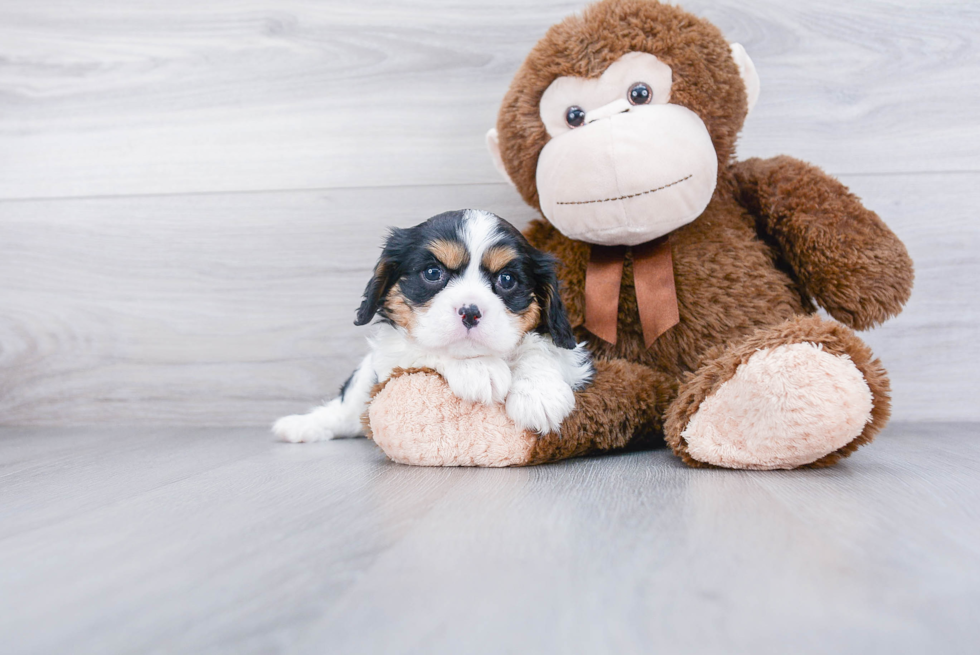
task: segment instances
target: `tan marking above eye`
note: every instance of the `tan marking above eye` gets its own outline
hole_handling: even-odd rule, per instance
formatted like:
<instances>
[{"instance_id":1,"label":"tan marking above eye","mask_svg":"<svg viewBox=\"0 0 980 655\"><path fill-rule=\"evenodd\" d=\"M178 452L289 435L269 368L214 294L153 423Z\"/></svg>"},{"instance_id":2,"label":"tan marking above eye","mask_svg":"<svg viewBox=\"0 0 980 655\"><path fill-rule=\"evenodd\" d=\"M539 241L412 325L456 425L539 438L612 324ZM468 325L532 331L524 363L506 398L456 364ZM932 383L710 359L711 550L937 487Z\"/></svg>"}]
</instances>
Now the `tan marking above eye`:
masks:
<instances>
[{"instance_id":1,"label":"tan marking above eye","mask_svg":"<svg viewBox=\"0 0 980 655\"><path fill-rule=\"evenodd\" d=\"M516 250L509 246L492 246L486 250L482 258L482 266L490 272L498 272L514 260L517 256Z\"/></svg>"},{"instance_id":2,"label":"tan marking above eye","mask_svg":"<svg viewBox=\"0 0 980 655\"><path fill-rule=\"evenodd\" d=\"M428 250L445 266L451 270L457 270L461 269L468 263L469 255L465 247L461 242L440 239L432 242L428 245Z\"/></svg>"}]
</instances>

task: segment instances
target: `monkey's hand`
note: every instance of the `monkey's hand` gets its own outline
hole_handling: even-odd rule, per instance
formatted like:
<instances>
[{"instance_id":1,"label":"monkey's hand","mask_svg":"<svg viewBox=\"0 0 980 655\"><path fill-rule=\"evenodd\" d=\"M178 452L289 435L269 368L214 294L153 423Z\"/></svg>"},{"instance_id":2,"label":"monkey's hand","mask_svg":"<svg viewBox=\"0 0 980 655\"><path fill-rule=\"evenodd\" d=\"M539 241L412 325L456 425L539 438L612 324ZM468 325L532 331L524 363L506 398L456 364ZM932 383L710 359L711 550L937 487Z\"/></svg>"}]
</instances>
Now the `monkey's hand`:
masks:
<instances>
[{"instance_id":1,"label":"monkey's hand","mask_svg":"<svg viewBox=\"0 0 980 655\"><path fill-rule=\"evenodd\" d=\"M769 159L750 159L734 165L738 199L755 218L757 228L768 242L775 243L780 257L789 265L802 289L836 319L855 329L870 328L899 313L910 295L914 276L912 262L903 244L875 213L867 209L845 186L816 167L786 156Z\"/></svg>"}]
</instances>

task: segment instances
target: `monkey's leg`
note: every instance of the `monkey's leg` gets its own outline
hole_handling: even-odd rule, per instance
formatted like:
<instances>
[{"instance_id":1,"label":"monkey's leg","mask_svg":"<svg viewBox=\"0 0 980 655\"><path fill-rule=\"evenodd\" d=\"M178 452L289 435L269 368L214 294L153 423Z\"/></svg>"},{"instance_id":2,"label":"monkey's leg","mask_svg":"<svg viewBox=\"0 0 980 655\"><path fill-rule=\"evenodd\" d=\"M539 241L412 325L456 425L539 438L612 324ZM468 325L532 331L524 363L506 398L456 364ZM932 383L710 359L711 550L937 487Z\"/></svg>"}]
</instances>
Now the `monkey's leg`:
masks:
<instances>
[{"instance_id":1,"label":"monkey's leg","mask_svg":"<svg viewBox=\"0 0 980 655\"><path fill-rule=\"evenodd\" d=\"M677 386L662 375L646 367L623 360L595 361L596 375L592 385L575 394L577 406L562 424L560 432L540 435L517 428L501 404L487 405L463 401L454 395L442 377L430 369L396 370L390 379L377 386L367 414L367 432L390 458L400 463L429 466L516 466L537 464L625 446L635 435L661 431L663 414Z\"/></svg>"},{"instance_id":2,"label":"monkey's leg","mask_svg":"<svg viewBox=\"0 0 980 655\"><path fill-rule=\"evenodd\" d=\"M867 346L847 327L815 316L799 317L759 331L706 362L683 383L665 418L665 437L672 448L688 465L751 469L782 469L829 466L871 440L886 425L890 410L889 383L885 371Z\"/></svg>"},{"instance_id":3,"label":"monkey's leg","mask_svg":"<svg viewBox=\"0 0 980 655\"><path fill-rule=\"evenodd\" d=\"M576 393L576 407L564 421L559 432L539 436L530 454L528 464L536 464L625 447L636 435L662 432L664 414L677 389L677 383L663 374L645 366L620 359L594 362L596 373L593 383L585 389Z\"/></svg>"}]
</instances>

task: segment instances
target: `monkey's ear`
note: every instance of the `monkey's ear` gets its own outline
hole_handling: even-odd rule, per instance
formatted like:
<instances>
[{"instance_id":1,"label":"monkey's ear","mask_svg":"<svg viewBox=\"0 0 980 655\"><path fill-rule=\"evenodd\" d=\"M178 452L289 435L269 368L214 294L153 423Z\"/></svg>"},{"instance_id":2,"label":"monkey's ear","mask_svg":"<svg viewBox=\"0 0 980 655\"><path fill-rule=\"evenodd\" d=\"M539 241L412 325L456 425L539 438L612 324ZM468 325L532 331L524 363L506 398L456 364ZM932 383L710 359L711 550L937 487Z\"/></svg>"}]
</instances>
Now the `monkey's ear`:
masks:
<instances>
[{"instance_id":1,"label":"monkey's ear","mask_svg":"<svg viewBox=\"0 0 980 655\"><path fill-rule=\"evenodd\" d=\"M760 80L754 64L744 48L741 44L735 43L730 45L733 58L738 68L741 77L745 86L748 104L748 112L750 113L757 102L760 92Z\"/></svg>"},{"instance_id":2,"label":"monkey's ear","mask_svg":"<svg viewBox=\"0 0 980 655\"><path fill-rule=\"evenodd\" d=\"M496 128L491 128L486 135L486 141L487 147L494 165L497 170L502 176L511 186L515 186L507 172L503 162L499 146L498 133Z\"/></svg>"}]
</instances>

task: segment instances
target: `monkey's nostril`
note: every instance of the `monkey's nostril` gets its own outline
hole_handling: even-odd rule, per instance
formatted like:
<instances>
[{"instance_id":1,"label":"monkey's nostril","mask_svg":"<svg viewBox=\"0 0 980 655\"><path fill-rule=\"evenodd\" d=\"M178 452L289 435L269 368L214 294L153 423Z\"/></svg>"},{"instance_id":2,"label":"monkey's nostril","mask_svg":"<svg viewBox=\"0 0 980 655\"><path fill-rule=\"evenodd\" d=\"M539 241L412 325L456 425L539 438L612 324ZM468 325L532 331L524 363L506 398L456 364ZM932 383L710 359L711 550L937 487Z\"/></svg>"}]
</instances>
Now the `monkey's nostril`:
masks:
<instances>
[{"instance_id":1,"label":"monkey's nostril","mask_svg":"<svg viewBox=\"0 0 980 655\"><path fill-rule=\"evenodd\" d=\"M465 327L469 329L477 325L482 315L479 309L475 304L471 304L471 305L460 307L458 313L462 318L462 322Z\"/></svg>"},{"instance_id":2,"label":"monkey's nostril","mask_svg":"<svg viewBox=\"0 0 980 655\"><path fill-rule=\"evenodd\" d=\"M629 101L624 98L620 99L586 113L584 122L587 124L622 113L630 111L631 107Z\"/></svg>"}]
</instances>

